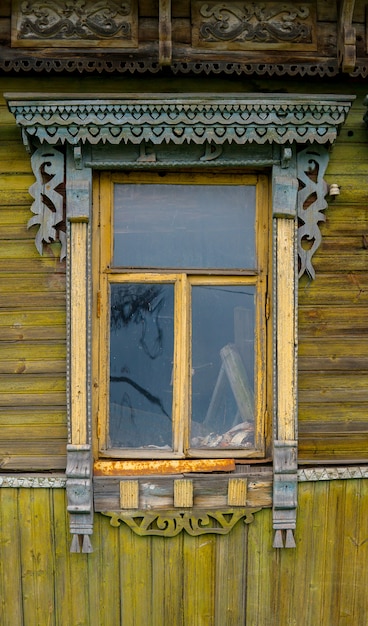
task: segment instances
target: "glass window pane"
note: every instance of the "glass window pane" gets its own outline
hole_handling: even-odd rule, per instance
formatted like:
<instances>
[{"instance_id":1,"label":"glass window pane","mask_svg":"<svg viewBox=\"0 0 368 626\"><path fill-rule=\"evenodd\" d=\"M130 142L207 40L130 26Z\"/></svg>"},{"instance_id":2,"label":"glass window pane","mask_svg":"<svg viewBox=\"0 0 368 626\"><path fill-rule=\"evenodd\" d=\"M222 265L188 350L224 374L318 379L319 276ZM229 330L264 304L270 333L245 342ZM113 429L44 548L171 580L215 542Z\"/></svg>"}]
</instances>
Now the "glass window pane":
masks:
<instances>
[{"instance_id":1,"label":"glass window pane","mask_svg":"<svg viewBox=\"0 0 368 626\"><path fill-rule=\"evenodd\" d=\"M210 286L193 286L192 291L192 401L191 448L252 448L254 444L254 319L255 287L247 285L212 285Z\"/></svg>"},{"instance_id":2,"label":"glass window pane","mask_svg":"<svg viewBox=\"0 0 368 626\"><path fill-rule=\"evenodd\" d=\"M114 195L114 234L113 263L115 267L142 268L188 268L251 269L255 267L255 186L233 185L115 184Z\"/></svg>"},{"instance_id":3,"label":"glass window pane","mask_svg":"<svg viewBox=\"0 0 368 626\"><path fill-rule=\"evenodd\" d=\"M133 448L172 449L172 381L174 329L174 286L170 284L123 283L111 285L110 371L110 398L109 443L111 447Z\"/></svg>"}]
</instances>

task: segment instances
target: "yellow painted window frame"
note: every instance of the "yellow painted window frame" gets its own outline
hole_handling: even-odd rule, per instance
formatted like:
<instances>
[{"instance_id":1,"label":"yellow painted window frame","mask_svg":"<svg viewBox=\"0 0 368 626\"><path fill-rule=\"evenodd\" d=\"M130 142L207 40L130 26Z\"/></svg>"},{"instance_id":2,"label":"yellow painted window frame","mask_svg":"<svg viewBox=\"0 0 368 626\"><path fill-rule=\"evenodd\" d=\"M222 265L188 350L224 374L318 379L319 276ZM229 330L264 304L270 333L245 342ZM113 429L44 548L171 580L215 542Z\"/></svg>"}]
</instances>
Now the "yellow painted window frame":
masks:
<instances>
[{"instance_id":1,"label":"yellow painted window frame","mask_svg":"<svg viewBox=\"0 0 368 626\"><path fill-rule=\"evenodd\" d=\"M93 289L96 294L92 338L94 392L93 397L93 413L95 417L94 457L104 459L131 459L234 458L262 458L269 453L268 445L271 438L269 421L271 398L271 325L267 319L269 310L271 242L271 223L268 176L264 174L176 172L166 173L164 177L158 172L101 172L94 180L93 243ZM256 269L244 271L220 271L216 273L174 271L169 270L135 271L111 267L113 231L113 188L115 183L138 183L165 184L228 184L256 185L256 215L255 219L256 245ZM174 354L173 421L173 451L112 448L108 447L109 381L109 345L110 337L109 314L109 287L111 283L132 282L148 282L173 283L175 288ZM255 425L255 445L251 450L195 449L189 448L190 399L190 351L191 339L190 316L190 286L199 284L220 285L243 284L256 286L255 387L256 406Z\"/></svg>"}]
</instances>

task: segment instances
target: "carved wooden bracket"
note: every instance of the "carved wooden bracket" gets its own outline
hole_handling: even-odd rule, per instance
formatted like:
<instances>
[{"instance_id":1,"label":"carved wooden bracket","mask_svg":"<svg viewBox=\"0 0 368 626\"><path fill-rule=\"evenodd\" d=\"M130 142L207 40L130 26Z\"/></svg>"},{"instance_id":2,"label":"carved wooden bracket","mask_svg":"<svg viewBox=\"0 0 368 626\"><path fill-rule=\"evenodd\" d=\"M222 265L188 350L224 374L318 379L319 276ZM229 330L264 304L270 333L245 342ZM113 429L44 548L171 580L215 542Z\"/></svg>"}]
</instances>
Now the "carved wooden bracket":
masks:
<instances>
[{"instance_id":1,"label":"carved wooden bracket","mask_svg":"<svg viewBox=\"0 0 368 626\"><path fill-rule=\"evenodd\" d=\"M36 180L30 187L29 192L34 199L31 209L34 215L28 222L28 228L35 225L39 227L34 241L38 252L42 254L44 244L57 241L61 243L60 256L60 261L66 257L65 201L63 187L65 181L64 154L58 150L49 146L42 146L35 150L31 157L31 164Z\"/></svg>"},{"instance_id":2,"label":"carved wooden bracket","mask_svg":"<svg viewBox=\"0 0 368 626\"><path fill-rule=\"evenodd\" d=\"M326 149L322 146L315 146L313 147L308 147L298 154L297 161L297 175L300 186L298 194L298 217L299 221L298 236L298 252L300 265L299 270L299 277L306 273L310 278L315 279L315 271L312 264L312 258L321 243L322 238L318 223L326 219L322 211L328 207L325 198L328 191L328 186L324 179L324 175L329 161L329 155Z\"/></svg>"},{"instance_id":3,"label":"carved wooden bracket","mask_svg":"<svg viewBox=\"0 0 368 626\"><path fill-rule=\"evenodd\" d=\"M343 72L348 73L353 72L356 64L356 30L352 25L353 16L354 10L355 0L341 0L340 5L340 11L338 25L338 60Z\"/></svg>"}]
</instances>

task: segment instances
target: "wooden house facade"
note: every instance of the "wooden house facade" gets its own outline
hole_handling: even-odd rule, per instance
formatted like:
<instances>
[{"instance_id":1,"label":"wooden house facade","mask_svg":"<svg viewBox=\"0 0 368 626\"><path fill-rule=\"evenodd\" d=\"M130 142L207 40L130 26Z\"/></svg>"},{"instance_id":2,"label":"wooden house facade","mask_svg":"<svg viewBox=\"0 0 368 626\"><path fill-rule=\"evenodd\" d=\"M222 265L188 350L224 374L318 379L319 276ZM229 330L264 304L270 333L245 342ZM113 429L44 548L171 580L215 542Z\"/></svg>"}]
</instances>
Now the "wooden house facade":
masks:
<instances>
[{"instance_id":1,"label":"wooden house facade","mask_svg":"<svg viewBox=\"0 0 368 626\"><path fill-rule=\"evenodd\" d=\"M368 131L366 123L368 56L368 6L360 0L306 0L297 3L182 0L116 0L75 2L3 0L0 6L0 274L1 296L0 423L0 623L5 626L361 626L368 624L368 384L368 272Z\"/></svg>"}]
</instances>

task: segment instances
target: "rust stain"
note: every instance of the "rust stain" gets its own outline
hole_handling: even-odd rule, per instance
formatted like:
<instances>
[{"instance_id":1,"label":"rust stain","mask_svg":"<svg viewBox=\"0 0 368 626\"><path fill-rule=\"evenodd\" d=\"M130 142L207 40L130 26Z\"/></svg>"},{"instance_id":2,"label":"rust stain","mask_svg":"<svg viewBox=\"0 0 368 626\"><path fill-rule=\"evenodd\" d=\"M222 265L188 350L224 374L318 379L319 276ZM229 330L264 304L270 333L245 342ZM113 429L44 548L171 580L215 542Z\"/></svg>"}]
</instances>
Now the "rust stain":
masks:
<instances>
[{"instance_id":1,"label":"rust stain","mask_svg":"<svg viewBox=\"0 0 368 626\"><path fill-rule=\"evenodd\" d=\"M96 461L94 464L94 475L99 476L130 475L132 476L158 474L178 474L190 472L205 472L222 471L226 472L235 470L235 463L234 459L203 459L199 460L161 460L149 461L145 460L139 461Z\"/></svg>"}]
</instances>

